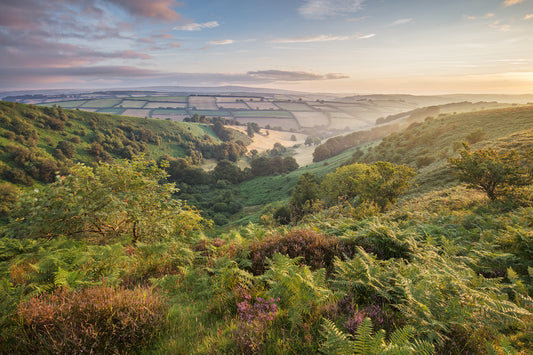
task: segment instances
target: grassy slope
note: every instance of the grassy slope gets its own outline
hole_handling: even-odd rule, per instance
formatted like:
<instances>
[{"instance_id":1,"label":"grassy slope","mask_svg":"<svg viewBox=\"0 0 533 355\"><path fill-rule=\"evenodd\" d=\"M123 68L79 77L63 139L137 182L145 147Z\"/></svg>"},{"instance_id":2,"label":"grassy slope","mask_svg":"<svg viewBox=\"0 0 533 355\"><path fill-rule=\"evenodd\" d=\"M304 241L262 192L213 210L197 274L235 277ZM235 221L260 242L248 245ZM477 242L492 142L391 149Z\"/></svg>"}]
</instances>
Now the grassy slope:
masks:
<instances>
[{"instance_id":1,"label":"grassy slope","mask_svg":"<svg viewBox=\"0 0 533 355\"><path fill-rule=\"evenodd\" d=\"M470 134L477 131L481 132L482 138L477 142L471 144L472 149L477 149L489 146L498 146L519 149L533 145L533 106L490 110L452 115L447 115L420 123L413 124L403 131L391 135L385 138L376 146L357 159L351 161L370 162L381 160L401 164L406 164L416 168L418 172L416 179L417 188L412 191L421 192L428 191L437 186L455 181L452 174L447 165L447 159L454 154L457 149L461 147L461 142L467 141ZM422 157L427 158L430 164L422 162Z\"/></svg>"}]
</instances>

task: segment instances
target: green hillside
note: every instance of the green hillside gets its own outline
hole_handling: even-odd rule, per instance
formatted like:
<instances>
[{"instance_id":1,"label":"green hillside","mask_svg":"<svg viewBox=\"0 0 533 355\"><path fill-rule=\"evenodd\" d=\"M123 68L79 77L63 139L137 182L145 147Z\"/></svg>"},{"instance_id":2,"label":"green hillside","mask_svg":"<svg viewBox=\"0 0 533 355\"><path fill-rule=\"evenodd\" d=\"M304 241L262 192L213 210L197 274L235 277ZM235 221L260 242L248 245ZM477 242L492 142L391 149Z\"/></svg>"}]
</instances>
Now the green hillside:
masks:
<instances>
[{"instance_id":1,"label":"green hillside","mask_svg":"<svg viewBox=\"0 0 533 355\"><path fill-rule=\"evenodd\" d=\"M209 158L214 146L219 145L220 141L209 125L103 114L63 109L59 107L42 107L4 102L0 102L0 179L20 185L31 185L34 180L45 183L54 181L56 172L65 173L71 165L79 162L87 164L97 161L111 161L117 158L130 158L139 154L144 154L146 158L156 160L164 155L196 159L193 163L198 163L194 151L202 153L204 157Z\"/></svg>"},{"instance_id":2,"label":"green hillside","mask_svg":"<svg viewBox=\"0 0 533 355\"><path fill-rule=\"evenodd\" d=\"M499 109L451 115L441 115L436 118L430 118L418 123L412 123L404 130L387 136L377 145L365 151L360 150L352 157L351 162L365 162L386 161L398 164L406 164L417 169L419 174L416 179L418 186L417 191L426 191L455 181L447 164L447 159L455 154L458 149L462 148L462 142L467 142L474 149L490 146L501 148L524 150L533 147L533 106Z\"/></svg>"}]
</instances>

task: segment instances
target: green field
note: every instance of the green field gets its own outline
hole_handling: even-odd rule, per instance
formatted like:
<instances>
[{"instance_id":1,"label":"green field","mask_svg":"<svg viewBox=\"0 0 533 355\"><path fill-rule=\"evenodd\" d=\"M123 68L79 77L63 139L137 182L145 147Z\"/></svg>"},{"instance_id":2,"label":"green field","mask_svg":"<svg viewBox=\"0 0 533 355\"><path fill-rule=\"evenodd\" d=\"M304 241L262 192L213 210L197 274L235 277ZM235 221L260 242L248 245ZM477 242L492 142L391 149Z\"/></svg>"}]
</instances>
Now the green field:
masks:
<instances>
[{"instance_id":1,"label":"green field","mask_svg":"<svg viewBox=\"0 0 533 355\"><path fill-rule=\"evenodd\" d=\"M134 100L127 100L125 99L117 105L116 106L116 107L125 108L143 108L143 107L146 103L146 101Z\"/></svg>"},{"instance_id":2,"label":"green field","mask_svg":"<svg viewBox=\"0 0 533 355\"><path fill-rule=\"evenodd\" d=\"M89 100L85 103L84 104L79 106L81 109L81 107L88 108L109 108L114 106L118 104L123 100L121 99L96 99L94 100Z\"/></svg>"}]
</instances>

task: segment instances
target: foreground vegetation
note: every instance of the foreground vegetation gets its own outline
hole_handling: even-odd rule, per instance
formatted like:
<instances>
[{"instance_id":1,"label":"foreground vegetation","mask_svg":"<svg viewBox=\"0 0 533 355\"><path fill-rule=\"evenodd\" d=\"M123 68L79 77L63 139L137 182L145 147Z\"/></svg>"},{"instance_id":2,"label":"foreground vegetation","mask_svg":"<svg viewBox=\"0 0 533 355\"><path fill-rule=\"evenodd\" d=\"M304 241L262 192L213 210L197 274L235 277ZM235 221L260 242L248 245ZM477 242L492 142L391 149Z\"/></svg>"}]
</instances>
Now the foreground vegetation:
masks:
<instances>
[{"instance_id":1,"label":"foreground vegetation","mask_svg":"<svg viewBox=\"0 0 533 355\"><path fill-rule=\"evenodd\" d=\"M281 185L279 197L291 190L289 199L266 207L260 221L220 231L196 209L176 199L176 187L167 176L187 171L177 158L149 160L145 157L73 166L53 183L14 191L3 202L6 223L0 230L0 353L115 353L240 354L303 353L347 354L529 354L533 343L533 214L532 157L527 133L521 129L498 140L485 141L486 148L464 146L444 163L451 177L441 176L444 182L458 178L469 184L429 185L413 194L413 184L426 172L416 167L369 159L385 151L381 148L366 149L359 162L334 169L328 164L267 178L271 185L294 179L293 190ZM231 185L233 189L258 186L253 179L241 185L231 179L243 171L227 160L218 166L216 185ZM505 144L510 136L520 137L513 147ZM273 198L260 195L256 199L263 202Z\"/></svg>"}]
</instances>

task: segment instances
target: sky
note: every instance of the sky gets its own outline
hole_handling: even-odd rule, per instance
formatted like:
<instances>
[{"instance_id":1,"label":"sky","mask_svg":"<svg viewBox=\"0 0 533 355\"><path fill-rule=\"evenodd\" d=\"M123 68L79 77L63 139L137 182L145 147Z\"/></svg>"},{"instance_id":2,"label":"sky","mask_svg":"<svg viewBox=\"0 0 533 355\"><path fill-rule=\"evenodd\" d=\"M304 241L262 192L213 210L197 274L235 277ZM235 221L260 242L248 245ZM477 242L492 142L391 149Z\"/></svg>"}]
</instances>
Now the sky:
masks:
<instances>
[{"instance_id":1,"label":"sky","mask_svg":"<svg viewBox=\"0 0 533 355\"><path fill-rule=\"evenodd\" d=\"M0 90L123 88L157 86L212 86L235 85L329 93L402 93L425 94L464 93L533 93L533 0L178 0L0 0Z\"/></svg>"}]
</instances>

